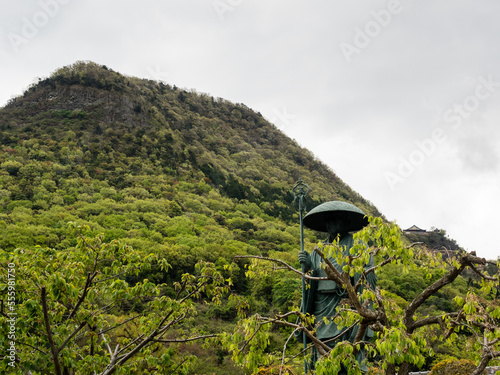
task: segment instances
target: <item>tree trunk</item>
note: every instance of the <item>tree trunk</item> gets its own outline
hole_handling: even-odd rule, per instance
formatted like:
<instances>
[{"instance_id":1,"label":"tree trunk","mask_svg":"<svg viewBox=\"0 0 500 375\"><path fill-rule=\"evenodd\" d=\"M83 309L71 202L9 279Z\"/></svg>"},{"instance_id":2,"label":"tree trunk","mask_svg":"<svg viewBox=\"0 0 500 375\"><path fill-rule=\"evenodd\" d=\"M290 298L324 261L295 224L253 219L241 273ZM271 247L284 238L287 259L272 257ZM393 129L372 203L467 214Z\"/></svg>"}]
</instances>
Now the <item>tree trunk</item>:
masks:
<instances>
[{"instance_id":1,"label":"tree trunk","mask_svg":"<svg viewBox=\"0 0 500 375\"><path fill-rule=\"evenodd\" d=\"M41 301L44 319L46 332L50 348L55 369L57 375L63 375L62 369L58 357L58 353L57 349L53 340L52 331L50 326L50 322L47 304L46 297L46 287L42 285L41 290Z\"/></svg>"},{"instance_id":2,"label":"tree trunk","mask_svg":"<svg viewBox=\"0 0 500 375\"><path fill-rule=\"evenodd\" d=\"M396 370L395 365L389 363L387 364L387 368L385 374L386 375L396 375Z\"/></svg>"},{"instance_id":3,"label":"tree trunk","mask_svg":"<svg viewBox=\"0 0 500 375\"><path fill-rule=\"evenodd\" d=\"M408 375L409 373L410 368L410 364L407 362L403 362L400 367L399 370L398 375Z\"/></svg>"},{"instance_id":4,"label":"tree trunk","mask_svg":"<svg viewBox=\"0 0 500 375\"><path fill-rule=\"evenodd\" d=\"M486 368L490 360L490 358L488 355L484 355L484 352L483 355L479 364L476 368L471 374L472 375L480 375Z\"/></svg>"}]
</instances>

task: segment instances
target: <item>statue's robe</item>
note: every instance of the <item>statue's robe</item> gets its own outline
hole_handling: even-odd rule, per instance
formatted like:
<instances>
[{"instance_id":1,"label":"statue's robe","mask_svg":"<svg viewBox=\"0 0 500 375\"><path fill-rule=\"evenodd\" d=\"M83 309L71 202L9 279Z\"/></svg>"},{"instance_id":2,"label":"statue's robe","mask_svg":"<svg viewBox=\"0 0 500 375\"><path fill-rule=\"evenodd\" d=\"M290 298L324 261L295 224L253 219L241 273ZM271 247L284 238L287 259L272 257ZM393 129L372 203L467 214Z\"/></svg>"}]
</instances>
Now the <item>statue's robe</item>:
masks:
<instances>
[{"instance_id":1,"label":"statue's robe","mask_svg":"<svg viewBox=\"0 0 500 375\"><path fill-rule=\"evenodd\" d=\"M340 341L348 341L353 342L358 332L359 326L355 326L351 329L341 328L336 325L331 319L336 315L336 309L341 301L348 297L346 290L331 280L309 280L309 286L304 293L304 299L302 303L301 311L315 316L315 324L317 337L322 341L326 341L330 339L339 336L336 340L328 342L327 345L332 348ZM324 267L324 262L317 252L313 251L310 255L311 267L311 276L318 277L327 277ZM349 234L339 241L339 245L343 248L343 254L348 256L350 248L354 245L353 236ZM357 359L361 366L361 370L367 372L367 366L362 362L364 358L364 351L362 348L357 354ZM372 271L367 277L367 281L370 287L375 291L376 280L376 276ZM317 350L313 349L312 357L310 367L314 370L314 365L319 357ZM373 336L373 331L368 327L364 336L363 341L369 341ZM342 272L342 266L337 263L335 259L331 258L329 260L339 272ZM354 285L359 281L360 275L355 274L351 281ZM370 257L370 262L365 267L366 270L374 265L373 257ZM301 343L303 339L301 332L295 335ZM325 325L324 318L331 322ZM358 291L360 294L363 290L363 286Z\"/></svg>"}]
</instances>

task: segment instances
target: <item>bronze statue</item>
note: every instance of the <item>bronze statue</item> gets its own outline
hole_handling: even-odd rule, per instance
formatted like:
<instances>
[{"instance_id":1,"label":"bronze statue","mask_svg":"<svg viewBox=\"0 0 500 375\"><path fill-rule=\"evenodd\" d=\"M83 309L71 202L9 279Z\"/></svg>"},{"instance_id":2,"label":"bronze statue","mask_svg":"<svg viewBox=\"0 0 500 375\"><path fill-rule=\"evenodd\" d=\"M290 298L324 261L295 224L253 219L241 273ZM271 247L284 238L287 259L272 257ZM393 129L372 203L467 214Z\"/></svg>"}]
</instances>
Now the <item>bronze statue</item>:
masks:
<instances>
[{"instance_id":1,"label":"bronze statue","mask_svg":"<svg viewBox=\"0 0 500 375\"><path fill-rule=\"evenodd\" d=\"M309 286L305 291L302 303L301 311L315 316L316 336L324 342L336 337L335 340L327 342L328 346L332 348L340 341L354 341L359 327L355 326L350 329L340 328L332 320L328 325L323 322L324 317L329 320L336 315L336 309L340 302L347 297L347 293L342 287L331 280L322 280L318 281L310 281ZM333 243L337 238L345 256L347 255L354 242L352 233L362 229L368 222L364 213L357 207L346 202L336 201L330 201L317 206L304 217L303 224L310 229L328 233L329 235L325 243ZM305 251L301 250L299 254L299 261L305 271L316 277L327 277L324 269L323 260L315 250L310 254ZM362 371L367 372L367 366L362 362L365 356L363 349L357 352L357 359ZM318 351L314 348L309 368L314 370L315 364L319 357ZM376 277L372 271L366 278L371 288L375 289ZM342 273L342 267L331 257L330 262ZM364 340L369 340L373 335L373 331L368 328ZM357 273L352 280L355 285L361 276ZM370 262L366 267L373 267L374 261L371 256ZM297 339L302 342L304 336L297 334ZM338 374L343 374L344 369Z\"/></svg>"}]
</instances>

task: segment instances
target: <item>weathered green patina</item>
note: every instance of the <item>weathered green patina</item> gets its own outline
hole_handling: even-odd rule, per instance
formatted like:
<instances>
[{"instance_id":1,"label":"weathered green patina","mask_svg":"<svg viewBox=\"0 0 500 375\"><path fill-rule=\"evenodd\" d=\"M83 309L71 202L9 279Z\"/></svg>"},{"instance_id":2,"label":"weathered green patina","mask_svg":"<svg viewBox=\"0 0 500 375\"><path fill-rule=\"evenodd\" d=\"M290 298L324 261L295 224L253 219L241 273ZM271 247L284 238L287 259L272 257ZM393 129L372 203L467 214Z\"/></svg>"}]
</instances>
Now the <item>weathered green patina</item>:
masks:
<instances>
[{"instance_id":1,"label":"weathered green patina","mask_svg":"<svg viewBox=\"0 0 500 375\"><path fill-rule=\"evenodd\" d=\"M317 231L328 232L326 225L330 218L342 216L345 222L343 224L348 232L354 232L360 230L369 223L364 212L357 207L347 202L341 201L330 201L325 203L324 203L317 206L307 213L304 218L304 225L309 228Z\"/></svg>"},{"instance_id":2,"label":"weathered green patina","mask_svg":"<svg viewBox=\"0 0 500 375\"><path fill-rule=\"evenodd\" d=\"M340 341L354 341L359 327L355 326L349 329L339 327L333 322L324 324L324 318L330 321L336 314L336 310L340 302L347 297L347 293L342 287L331 280L312 280L304 293L301 310L315 316L316 336L332 348ZM354 243L352 233L363 228L368 222L364 212L355 206L346 202L338 201L330 201L316 207L305 216L303 221L305 226L311 229L328 233L329 237L324 243L331 243L338 238L340 247L345 255L349 254L350 249ZM299 260L305 271L316 277L326 277L323 260L315 250L310 254L302 250L299 254ZM362 362L365 356L363 349L357 352L357 359L363 371L368 370ZM317 349L313 349L312 358L309 366L312 371L319 356ZM371 272L367 278L368 283L374 290L376 282L376 276ZM338 271L342 272L342 264L338 264L335 259L329 258L331 262ZM365 340L369 340L374 334L369 328L365 335ZM355 285L361 276L357 273L352 280ZM373 266L374 260L370 257L370 261L366 268ZM297 340L302 341L302 337L296 334ZM344 374L343 370L338 374Z\"/></svg>"}]
</instances>

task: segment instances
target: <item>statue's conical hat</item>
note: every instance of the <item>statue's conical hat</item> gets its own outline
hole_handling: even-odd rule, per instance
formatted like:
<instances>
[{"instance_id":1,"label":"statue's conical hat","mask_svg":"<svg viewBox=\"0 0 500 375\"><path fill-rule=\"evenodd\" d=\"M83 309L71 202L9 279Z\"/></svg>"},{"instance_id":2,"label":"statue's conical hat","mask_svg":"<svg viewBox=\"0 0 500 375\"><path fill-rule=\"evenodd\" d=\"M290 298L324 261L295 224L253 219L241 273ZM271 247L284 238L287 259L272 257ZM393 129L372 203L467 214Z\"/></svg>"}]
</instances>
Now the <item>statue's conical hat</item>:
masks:
<instances>
[{"instance_id":1,"label":"statue's conical hat","mask_svg":"<svg viewBox=\"0 0 500 375\"><path fill-rule=\"evenodd\" d=\"M337 213L343 213L343 214L348 222L348 226L347 230L350 232L360 230L369 223L364 212L357 207L349 203L341 201L330 201L325 203L324 203L317 206L307 213L303 220L303 224L307 227L311 229L323 232L327 232L325 222L329 216L333 216Z\"/></svg>"}]
</instances>

